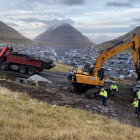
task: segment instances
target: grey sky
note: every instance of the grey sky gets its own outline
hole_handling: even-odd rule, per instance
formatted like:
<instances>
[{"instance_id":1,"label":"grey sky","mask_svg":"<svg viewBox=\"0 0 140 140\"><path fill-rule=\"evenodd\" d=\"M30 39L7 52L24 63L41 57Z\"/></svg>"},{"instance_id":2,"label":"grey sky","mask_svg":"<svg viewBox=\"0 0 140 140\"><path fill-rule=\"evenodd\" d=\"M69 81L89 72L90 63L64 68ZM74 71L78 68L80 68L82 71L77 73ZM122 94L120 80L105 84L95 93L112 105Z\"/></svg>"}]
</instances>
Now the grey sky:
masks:
<instances>
[{"instance_id":1,"label":"grey sky","mask_svg":"<svg viewBox=\"0 0 140 140\"><path fill-rule=\"evenodd\" d=\"M98 43L112 39L122 35L130 31L135 27L140 25L140 0L125 0L113 0L115 1L107 0L50 0L11 0L6 0L1 2L0 9L1 15L0 20L12 27L25 36L31 39L35 38L38 35L51 27L55 28L56 27L64 23L69 23L74 27L93 41L93 42Z\"/></svg>"}]
</instances>

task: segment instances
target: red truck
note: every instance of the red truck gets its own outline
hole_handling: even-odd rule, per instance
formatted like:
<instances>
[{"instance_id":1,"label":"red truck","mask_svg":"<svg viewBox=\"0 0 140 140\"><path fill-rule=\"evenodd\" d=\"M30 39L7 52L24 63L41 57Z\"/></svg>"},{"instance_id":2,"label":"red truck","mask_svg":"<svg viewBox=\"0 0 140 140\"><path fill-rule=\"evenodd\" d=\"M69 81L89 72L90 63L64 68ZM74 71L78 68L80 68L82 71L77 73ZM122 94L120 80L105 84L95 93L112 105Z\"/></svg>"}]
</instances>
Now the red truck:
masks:
<instances>
[{"instance_id":1,"label":"red truck","mask_svg":"<svg viewBox=\"0 0 140 140\"><path fill-rule=\"evenodd\" d=\"M43 69L50 69L54 67L55 67L55 62L54 64L53 60L49 59L42 59L31 56L32 55L21 54L17 52L13 52L12 46L10 49L8 46L4 46L6 47L0 48L0 69L3 70L11 70L9 69L17 70L21 73L23 74L27 73L31 75L32 75L39 72L43 71Z\"/></svg>"}]
</instances>

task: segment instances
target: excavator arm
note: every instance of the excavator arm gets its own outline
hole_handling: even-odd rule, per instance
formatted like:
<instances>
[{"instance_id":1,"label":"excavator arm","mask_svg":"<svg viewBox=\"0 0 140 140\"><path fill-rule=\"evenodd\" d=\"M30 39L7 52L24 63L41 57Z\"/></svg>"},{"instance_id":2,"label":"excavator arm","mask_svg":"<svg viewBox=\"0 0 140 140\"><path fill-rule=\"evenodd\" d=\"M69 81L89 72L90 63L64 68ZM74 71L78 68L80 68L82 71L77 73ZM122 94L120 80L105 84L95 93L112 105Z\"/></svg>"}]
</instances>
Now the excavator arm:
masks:
<instances>
[{"instance_id":1,"label":"excavator arm","mask_svg":"<svg viewBox=\"0 0 140 140\"><path fill-rule=\"evenodd\" d=\"M93 71L92 75L95 77L98 76L100 69L101 71L102 66L107 59L111 57L120 52L121 52L126 49L130 47L131 47L133 59L135 69L137 73L139 78L140 78L140 70L138 61L139 51L140 46L139 45L139 40L137 35L135 34L134 34L115 45L110 48L109 48L105 50L97 57L95 65ZM131 37L132 37L132 40L130 42L124 43L125 40ZM122 44L123 43L125 44ZM123 45L120 45L121 44Z\"/></svg>"}]
</instances>

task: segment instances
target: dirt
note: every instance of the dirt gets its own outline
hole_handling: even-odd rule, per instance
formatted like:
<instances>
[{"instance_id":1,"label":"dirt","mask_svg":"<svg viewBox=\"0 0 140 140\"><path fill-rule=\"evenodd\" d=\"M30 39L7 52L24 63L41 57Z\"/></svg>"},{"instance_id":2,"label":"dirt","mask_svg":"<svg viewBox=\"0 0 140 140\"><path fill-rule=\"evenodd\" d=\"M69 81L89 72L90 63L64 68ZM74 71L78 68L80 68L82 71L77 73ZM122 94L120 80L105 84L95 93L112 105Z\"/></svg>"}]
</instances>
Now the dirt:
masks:
<instances>
[{"instance_id":1,"label":"dirt","mask_svg":"<svg viewBox=\"0 0 140 140\"><path fill-rule=\"evenodd\" d=\"M7 88L13 91L16 91L25 93L25 92L33 98L46 102L50 104L55 104L61 106L69 105L73 108L77 108L89 111L94 114L98 114L106 116L110 119L114 120L114 119L118 120L122 123L129 124L138 127L140 127L140 119L135 117L135 108L132 107L132 102L136 95L133 93L130 85L125 85L119 84L118 86L119 90L116 95L115 97L112 97L110 93L108 93L107 106L107 108L103 108L101 104L102 103L101 98L99 95L98 98L88 99L85 97L85 93L80 95L81 94L69 92L67 89L70 84L69 82L66 82L66 73L52 73L52 76L49 72L48 74L48 79L53 81L54 84L53 87L42 88L38 87L29 87L4 80L0 81L0 86L2 86ZM47 72L46 75L47 77Z\"/></svg>"},{"instance_id":2,"label":"dirt","mask_svg":"<svg viewBox=\"0 0 140 140\"><path fill-rule=\"evenodd\" d=\"M53 82L52 86L49 86L45 88L37 87L30 87L12 82L9 82L5 80L0 81L0 86L6 87L7 88L13 91L16 91L26 93L32 97L30 98L33 98L46 102L50 104L55 104L61 106L69 105L73 108L77 108L89 111L94 114L98 114L106 116L110 119L114 120L114 119L118 120L122 123L129 124L138 127L140 127L140 119L135 117L135 109L132 105L133 100L136 96L133 92L131 88L131 81L125 81L118 79L113 78L113 82L115 79L116 81L121 84L118 84L119 91L117 93L115 97L112 97L110 93L108 93L107 106L107 108L102 107L102 100L100 96L96 96L98 97L92 99L88 99L85 97L85 93L82 94L78 93L73 93L67 90L69 86L71 86L67 79L67 73L57 72L52 72L46 71L48 72L43 71L39 75ZM13 77L20 74L14 71L9 71L2 73L2 71L1 70L1 74L6 75L10 75L11 79L15 79ZM112 77L106 77L110 80L112 80ZM30 77L30 75L29 75L25 75L23 76Z\"/></svg>"}]
</instances>

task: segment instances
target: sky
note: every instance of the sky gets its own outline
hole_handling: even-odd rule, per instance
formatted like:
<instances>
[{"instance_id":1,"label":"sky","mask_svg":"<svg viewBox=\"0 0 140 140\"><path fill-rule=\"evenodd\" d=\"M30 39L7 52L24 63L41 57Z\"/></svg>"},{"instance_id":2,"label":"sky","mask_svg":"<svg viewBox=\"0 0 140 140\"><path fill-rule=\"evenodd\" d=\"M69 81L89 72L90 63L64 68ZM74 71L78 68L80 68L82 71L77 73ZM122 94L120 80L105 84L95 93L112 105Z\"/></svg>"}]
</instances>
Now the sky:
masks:
<instances>
[{"instance_id":1,"label":"sky","mask_svg":"<svg viewBox=\"0 0 140 140\"><path fill-rule=\"evenodd\" d=\"M134 29L135 27L140 26L140 0L11 0L2 0L0 6L0 20L15 29L24 36L28 38L33 39L37 36L45 31L50 28L55 28L64 23L68 23L74 27L84 35L88 37L92 41L98 44L118 37L123 35L128 32Z\"/></svg>"}]
</instances>

